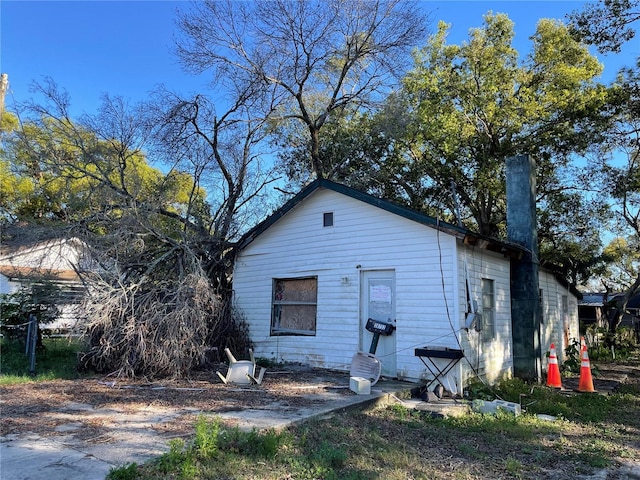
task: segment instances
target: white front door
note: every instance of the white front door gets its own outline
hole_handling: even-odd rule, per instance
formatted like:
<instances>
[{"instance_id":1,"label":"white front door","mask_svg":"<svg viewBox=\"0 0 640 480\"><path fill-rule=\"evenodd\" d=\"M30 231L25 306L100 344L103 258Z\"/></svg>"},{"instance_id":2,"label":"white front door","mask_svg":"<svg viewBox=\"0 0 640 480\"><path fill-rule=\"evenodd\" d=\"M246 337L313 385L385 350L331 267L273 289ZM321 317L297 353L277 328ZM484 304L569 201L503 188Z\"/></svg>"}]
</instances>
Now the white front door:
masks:
<instances>
[{"instance_id":1,"label":"white front door","mask_svg":"<svg viewBox=\"0 0 640 480\"><path fill-rule=\"evenodd\" d=\"M395 323L395 270L380 270L378 271L363 271L361 279L361 291L360 296L361 300L360 318L361 340L360 349L365 352L370 352L373 347L374 334L366 329L366 325L369 318L379 321ZM396 366L396 331L389 335L379 335L374 354L382 362L383 368L382 375L395 377L397 373Z\"/></svg>"}]
</instances>

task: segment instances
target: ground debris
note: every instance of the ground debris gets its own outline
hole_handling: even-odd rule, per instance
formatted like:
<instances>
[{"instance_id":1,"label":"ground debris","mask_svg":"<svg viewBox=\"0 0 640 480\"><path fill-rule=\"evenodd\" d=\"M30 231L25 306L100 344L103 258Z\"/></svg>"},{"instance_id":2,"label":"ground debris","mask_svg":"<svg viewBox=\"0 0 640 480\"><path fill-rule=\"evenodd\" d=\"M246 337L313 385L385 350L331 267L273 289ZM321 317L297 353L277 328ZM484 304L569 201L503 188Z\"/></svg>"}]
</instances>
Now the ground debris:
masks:
<instances>
[{"instance_id":1,"label":"ground debris","mask_svg":"<svg viewBox=\"0 0 640 480\"><path fill-rule=\"evenodd\" d=\"M190 378L167 380L155 383L147 380L136 381L127 378L126 382L100 377L92 377L75 380L58 380L0 386L0 393L2 413L0 419L0 435L30 431L42 435L54 434L54 427L61 422L54 417L61 411L67 413L73 410L65 405L85 404L94 408L116 408L128 412L143 411L151 405L156 407L173 408L189 411L221 412L255 407L266 402L285 402L293 407L307 405L309 401L304 392L320 388L334 388L346 395L350 393L346 389L342 392L338 387L348 385L349 373L297 367L291 370L279 369L276 376L268 372L262 384L238 388L223 384L215 375L215 370L195 372Z\"/></svg>"}]
</instances>

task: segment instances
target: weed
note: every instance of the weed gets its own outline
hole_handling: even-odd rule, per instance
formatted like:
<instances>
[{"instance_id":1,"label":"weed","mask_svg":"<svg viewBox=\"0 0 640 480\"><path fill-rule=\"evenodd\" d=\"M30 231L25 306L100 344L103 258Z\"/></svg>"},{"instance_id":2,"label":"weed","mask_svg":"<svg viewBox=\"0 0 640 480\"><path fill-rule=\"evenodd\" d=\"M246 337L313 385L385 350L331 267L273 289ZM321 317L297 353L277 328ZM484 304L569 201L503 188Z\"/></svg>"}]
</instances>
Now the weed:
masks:
<instances>
[{"instance_id":1,"label":"weed","mask_svg":"<svg viewBox=\"0 0 640 480\"><path fill-rule=\"evenodd\" d=\"M181 439L173 439L168 442L169 451L158 458L157 462L159 470L163 473L168 473L177 470L182 465L186 458L185 449L185 442Z\"/></svg>"},{"instance_id":2,"label":"weed","mask_svg":"<svg viewBox=\"0 0 640 480\"><path fill-rule=\"evenodd\" d=\"M483 459L488 458L486 454L478 450L477 446L471 445L464 443L460 443L457 447L461 454L468 458L479 459Z\"/></svg>"},{"instance_id":3,"label":"weed","mask_svg":"<svg viewBox=\"0 0 640 480\"><path fill-rule=\"evenodd\" d=\"M219 420L210 421L202 415L200 415L197 420L195 427L195 436L194 445L195 451L200 458L211 458L217 454L219 446L218 445L218 439L220 431L220 424Z\"/></svg>"},{"instance_id":4,"label":"weed","mask_svg":"<svg viewBox=\"0 0 640 480\"><path fill-rule=\"evenodd\" d=\"M601 452L594 452L584 451L578 457L588 465L594 468L604 468L610 465L611 461Z\"/></svg>"},{"instance_id":5,"label":"weed","mask_svg":"<svg viewBox=\"0 0 640 480\"><path fill-rule=\"evenodd\" d=\"M290 439L286 433L278 432L273 429L269 429L263 432L259 432L255 430L248 432L243 432L238 427L223 431L220 435L220 442L224 447L225 451L229 451L249 456L258 456L264 458L274 458L279 451L280 447L288 443Z\"/></svg>"},{"instance_id":6,"label":"weed","mask_svg":"<svg viewBox=\"0 0 640 480\"><path fill-rule=\"evenodd\" d=\"M184 480L190 480L199 478L200 470L192 457L186 457L180 468L180 478Z\"/></svg>"},{"instance_id":7,"label":"weed","mask_svg":"<svg viewBox=\"0 0 640 480\"><path fill-rule=\"evenodd\" d=\"M586 394L574 395L566 398L567 405L571 408L572 412L571 418L589 422L599 422L605 419L612 409L613 405L610 397L593 393L584 393Z\"/></svg>"},{"instance_id":8,"label":"weed","mask_svg":"<svg viewBox=\"0 0 640 480\"><path fill-rule=\"evenodd\" d=\"M491 400L495 398L496 396L495 390L490 386L483 382L474 379L470 381L466 389L469 399Z\"/></svg>"},{"instance_id":9,"label":"weed","mask_svg":"<svg viewBox=\"0 0 640 480\"><path fill-rule=\"evenodd\" d=\"M505 468L508 473L520 479L523 468L522 463L518 460L509 456L505 461Z\"/></svg>"},{"instance_id":10,"label":"weed","mask_svg":"<svg viewBox=\"0 0 640 480\"><path fill-rule=\"evenodd\" d=\"M138 465L135 463L131 463L120 467L112 467L106 477L106 480L135 480L138 476Z\"/></svg>"},{"instance_id":11,"label":"weed","mask_svg":"<svg viewBox=\"0 0 640 480\"><path fill-rule=\"evenodd\" d=\"M525 446L521 449L521 453L525 455L531 456L532 461L536 463L541 464L547 463L552 454L544 450L537 444L535 448L531 448L531 446Z\"/></svg>"},{"instance_id":12,"label":"weed","mask_svg":"<svg viewBox=\"0 0 640 480\"><path fill-rule=\"evenodd\" d=\"M636 383L634 384L621 384L616 388L616 392L621 395L627 394L633 396L640 396L640 383Z\"/></svg>"},{"instance_id":13,"label":"weed","mask_svg":"<svg viewBox=\"0 0 640 480\"><path fill-rule=\"evenodd\" d=\"M410 414L410 412L408 408L401 404L397 403L390 406L389 407L390 410L395 414L397 418L401 419L405 419L409 418Z\"/></svg>"},{"instance_id":14,"label":"weed","mask_svg":"<svg viewBox=\"0 0 640 480\"><path fill-rule=\"evenodd\" d=\"M274 458L278 452L281 446L285 444L289 441L289 437L285 433L280 433L272 429L269 429L261 434L259 438L260 442L256 442L257 448L256 454L262 457L269 458Z\"/></svg>"},{"instance_id":15,"label":"weed","mask_svg":"<svg viewBox=\"0 0 640 480\"><path fill-rule=\"evenodd\" d=\"M508 401L521 404L526 411L531 414L542 413L558 417L589 422L599 422L608 415L614 407L611 397L595 394L586 394L566 396L555 390L535 384L531 384L516 378L505 380L493 388L493 396L489 396L489 390L477 390L478 395L486 400L487 395L491 399L498 398Z\"/></svg>"},{"instance_id":16,"label":"weed","mask_svg":"<svg viewBox=\"0 0 640 480\"><path fill-rule=\"evenodd\" d=\"M567 345L564 352L564 360L560 368L562 373L571 373L576 374L580 373L581 363L581 344L579 340L575 339Z\"/></svg>"},{"instance_id":17,"label":"weed","mask_svg":"<svg viewBox=\"0 0 640 480\"><path fill-rule=\"evenodd\" d=\"M637 351L638 345L635 333L633 329L626 327L619 327L615 333L611 333L605 328L589 328L588 335L594 339L592 344L589 347L589 358L593 361L600 361L627 360ZM597 375L597 371L592 373Z\"/></svg>"},{"instance_id":18,"label":"weed","mask_svg":"<svg viewBox=\"0 0 640 480\"><path fill-rule=\"evenodd\" d=\"M342 467L347 460L347 456L343 449L326 441L321 443L319 447L313 455L313 462L318 466L334 469Z\"/></svg>"}]
</instances>

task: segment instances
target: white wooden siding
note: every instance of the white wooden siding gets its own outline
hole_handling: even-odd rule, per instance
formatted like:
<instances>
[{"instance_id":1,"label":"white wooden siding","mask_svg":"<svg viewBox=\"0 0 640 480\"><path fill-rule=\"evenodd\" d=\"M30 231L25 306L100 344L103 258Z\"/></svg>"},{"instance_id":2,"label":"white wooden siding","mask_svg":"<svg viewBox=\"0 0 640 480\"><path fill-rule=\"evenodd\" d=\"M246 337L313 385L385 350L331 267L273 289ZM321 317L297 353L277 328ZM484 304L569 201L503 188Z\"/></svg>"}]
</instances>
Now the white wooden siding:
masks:
<instances>
[{"instance_id":1,"label":"white wooden siding","mask_svg":"<svg viewBox=\"0 0 640 480\"><path fill-rule=\"evenodd\" d=\"M321 367L349 370L353 356L360 344L359 311L360 271L393 269L396 277L396 332L397 366L410 377L419 378L425 367L414 355L414 348L432 344L455 347L457 343L447 316L447 310L456 324L460 308L456 300L457 272L452 269L456 246L454 237L330 190L320 189L311 195L247 246L238 256L234 273L235 299L247 318L256 355L281 361L299 362ZM318 276L318 302L316 336L270 336L272 279L309 275ZM323 227L322 219L325 212L334 212L334 227ZM448 309L444 302L443 281L447 291Z\"/></svg>"},{"instance_id":2,"label":"white wooden siding","mask_svg":"<svg viewBox=\"0 0 640 480\"><path fill-rule=\"evenodd\" d=\"M568 315L569 325L568 340L569 344L579 339L578 305L576 296L564 286L560 284L552 273L541 269L539 273L539 283L542 294L542 310L543 322L541 328L541 347L543 355L543 369L547 371L548 359L545 354L550 348L551 343L554 343L559 364L564 361L564 354L567 344L563 328L562 313L562 296L567 296L568 302Z\"/></svg>"},{"instance_id":3,"label":"white wooden siding","mask_svg":"<svg viewBox=\"0 0 640 480\"><path fill-rule=\"evenodd\" d=\"M239 252L234 269L234 292L236 302L247 318L256 356L270 359L348 371L354 354L361 345L359 321L361 271L393 270L395 275L396 323L396 366L405 378L414 380L430 378L429 369L413 354L416 347L434 346L464 349L465 357L452 372L449 385L453 382L460 393L468 378L478 375L491 382L513 373L513 362L509 259L499 254L464 245L453 236L331 190L321 188L312 193ZM315 275L318 279L317 323L315 336L270 336L272 284L274 278L289 278ZM464 328L466 307L465 262L468 266L473 296L482 306L481 278L493 280L496 299L496 335L491 341L483 341L481 333ZM550 275L541 272L540 285L549 304L543 335L545 343L562 328L557 304L562 294L568 294L571 331L577 333L577 303L575 298ZM334 226L323 228L323 213L333 212Z\"/></svg>"},{"instance_id":4,"label":"white wooden siding","mask_svg":"<svg viewBox=\"0 0 640 480\"><path fill-rule=\"evenodd\" d=\"M466 308L465 272L464 274L465 261L468 268L472 294L472 299L476 300L478 305L478 311L482 313L482 287L481 282L482 278L494 281L496 309L495 329L495 338L488 342L483 341L482 332L478 332L473 329L462 329L461 343L465 352L465 360L462 364L461 378L465 380L478 375L491 382L505 376L511 375L513 370L510 283L510 264L508 259L501 255L484 250L466 247L466 261L465 250L460 249L459 276L460 303ZM459 316L462 323L465 319L464 309Z\"/></svg>"}]
</instances>

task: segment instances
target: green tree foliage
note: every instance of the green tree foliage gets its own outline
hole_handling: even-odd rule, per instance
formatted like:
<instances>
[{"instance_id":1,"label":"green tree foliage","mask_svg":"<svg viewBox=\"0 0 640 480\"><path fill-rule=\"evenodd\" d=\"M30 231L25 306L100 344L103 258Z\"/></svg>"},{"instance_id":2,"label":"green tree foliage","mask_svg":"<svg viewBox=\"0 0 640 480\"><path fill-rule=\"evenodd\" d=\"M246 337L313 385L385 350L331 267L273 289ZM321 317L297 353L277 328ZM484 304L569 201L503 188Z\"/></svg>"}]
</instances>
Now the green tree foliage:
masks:
<instances>
[{"instance_id":1,"label":"green tree foliage","mask_svg":"<svg viewBox=\"0 0 640 480\"><path fill-rule=\"evenodd\" d=\"M600 277L608 292L613 288L622 289L623 295L616 297L615 313L610 324L612 334L619 324L630 298L640 292L640 272L637 268L637 256L628 254L629 249L622 244L629 245L632 251L638 249L640 240L640 58L636 58L635 68L628 66L622 69L612 87L615 94L608 107L614 120L607 131L604 140L594 148L594 160L589 167L597 174L602 194L612 199L612 220L614 232L626 239L624 243L617 238L604 251L605 272ZM640 20L640 3L636 0L601 0L594 4L588 4L582 12L574 12L571 16L573 35L595 45L602 53L612 52L618 53L624 43L635 37L635 28Z\"/></svg>"},{"instance_id":2,"label":"green tree foliage","mask_svg":"<svg viewBox=\"0 0 640 480\"><path fill-rule=\"evenodd\" d=\"M11 112L3 111L0 121L0 218L3 223L11 216L11 211L16 208L23 199L27 198L33 189L33 183L28 179L22 178L11 170L12 165L5 146L6 139L10 137L19 127L18 117Z\"/></svg>"},{"instance_id":3,"label":"green tree foliage","mask_svg":"<svg viewBox=\"0 0 640 480\"><path fill-rule=\"evenodd\" d=\"M603 254L609 259L608 268L609 272L605 277L611 280L607 285L610 291L615 292L627 289L635 280L640 272L640 245L637 238L633 237L627 239L623 237L615 237L603 250Z\"/></svg>"},{"instance_id":4,"label":"green tree foliage","mask_svg":"<svg viewBox=\"0 0 640 480\"><path fill-rule=\"evenodd\" d=\"M88 124L71 120L41 109L40 116L29 120L5 139L6 148L3 152L3 167L8 173L7 181L18 187L11 192L12 198L2 199L3 215L7 218L59 220L68 223L102 215L118 216L131 206L153 205L156 212L166 211L171 216L178 213L188 203L192 186L188 173L171 172L167 175L148 164L145 155L139 150L134 150L114 138L104 138ZM200 191L201 199L205 193Z\"/></svg>"},{"instance_id":5,"label":"green tree foliage","mask_svg":"<svg viewBox=\"0 0 640 480\"><path fill-rule=\"evenodd\" d=\"M538 164L538 187L541 196L550 194L545 189L547 185L557 186L558 167L566 164L570 154L584 149L592 139L592 120L606 100L606 89L594 81L603 68L585 47L572 40L565 26L555 21L541 20L534 36L532 53L520 64L518 54L512 46L513 24L505 15L486 15L484 27L472 31L469 40L461 45L446 45L447 25L441 24L438 32L416 56L416 67L407 77L405 84L408 106L413 118L408 130L409 161L422 171L428 187L426 196L431 197L454 182L466 216L471 218L481 233L500 236L503 232L505 216L504 183L504 161L509 156L524 152L533 156Z\"/></svg>"},{"instance_id":6,"label":"green tree foliage","mask_svg":"<svg viewBox=\"0 0 640 480\"><path fill-rule=\"evenodd\" d=\"M25 337L27 330L27 325L30 320L30 316L34 315L38 321L38 345L42 344L41 326L51 323L58 318L60 311L58 305L60 292L60 288L51 282L41 282L24 286L13 293L0 295L0 327L2 327L2 333L10 338L17 337Z\"/></svg>"},{"instance_id":7,"label":"green tree foliage","mask_svg":"<svg viewBox=\"0 0 640 480\"><path fill-rule=\"evenodd\" d=\"M360 187L413 208L449 221L457 221L456 202L451 192L454 187L463 224L482 233L500 238L506 234L505 158L522 153L531 154L537 162L541 252L549 254L570 279L582 278L596 265L592 257L601 248L597 232L606 209L601 197L593 197L586 203L579 182L580 170L571 166L572 154L584 152L598 138L610 119L603 108L611 98L611 92L596 81L603 68L583 44L573 40L566 26L555 20L541 20L532 39L532 52L524 57L513 48L513 23L503 14L488 14L482 27L471 31L468 41L455 46L446 43L448 26L442 23L426 45L415 53L415 68L405 77L402 89L387 98L383 107L374 113L331 118L323 132L321 153L331 178ZM300 178L305 167L302 155L289 155L286 164L290 178ZM572 257L579 252L580 262Z\"/></svg>"},{"instance_id":8,"label":"green tree foliage","mask_svg":"<svg viewBox=\"0 0 640 480\"><path fill-rule=\"evenodd\" d=\"M623 44L635 37L636 32L630 25L640 19L640 2L636 0L600 0L596 3L588 4L583 11L576 11L570 15L572 33L578 38L586 43L597 45L599 51L603 53L612 52L619 52Z\"/></svg>"}]
</instances>

